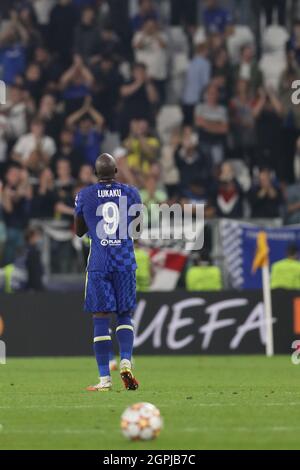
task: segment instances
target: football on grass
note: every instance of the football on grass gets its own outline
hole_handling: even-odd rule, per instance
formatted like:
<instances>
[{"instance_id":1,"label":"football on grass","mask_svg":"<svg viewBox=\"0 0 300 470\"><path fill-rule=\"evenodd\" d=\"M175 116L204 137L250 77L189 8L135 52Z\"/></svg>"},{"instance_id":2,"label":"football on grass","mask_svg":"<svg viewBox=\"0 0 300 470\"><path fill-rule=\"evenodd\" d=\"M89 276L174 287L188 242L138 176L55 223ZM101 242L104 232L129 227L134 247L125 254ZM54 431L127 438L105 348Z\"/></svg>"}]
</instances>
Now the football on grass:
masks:
<instances>
[{"instance_id":1,"label":"football on grass","mask_svg":"<svg viewBox=\"0 0 300 470\"><path fill-rule=\"evenodd\" d=\"M160 412L155 406L149 403L137 403L127 408L122 415L121 420L121 427L123 435L128 439L136 441L139 440L148 440L155 439L161 432L163 421Z\"/></svg>"}]
</instances>

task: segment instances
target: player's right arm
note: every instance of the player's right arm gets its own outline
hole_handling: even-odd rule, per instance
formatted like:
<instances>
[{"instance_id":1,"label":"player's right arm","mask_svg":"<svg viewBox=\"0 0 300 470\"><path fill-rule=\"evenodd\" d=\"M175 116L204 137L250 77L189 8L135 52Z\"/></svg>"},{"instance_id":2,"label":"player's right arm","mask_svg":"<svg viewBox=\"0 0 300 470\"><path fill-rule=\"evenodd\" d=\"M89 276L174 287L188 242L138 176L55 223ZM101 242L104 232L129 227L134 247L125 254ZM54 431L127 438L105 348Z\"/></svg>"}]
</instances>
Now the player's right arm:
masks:
<instances>
[{"instance_id":1,"label":"player's right arm","mask_svg":"<svg viewBox=\"0 0 300 470\"><path fill-rule=\"evenodd\" d=\"M79 192L76 197L75 200L75 217L74 215L75 231L77 236L80 237L84 236L88 231L88 228L85 221L83 213L83 201L82 192Z\"/></svg>"}]
</instances>

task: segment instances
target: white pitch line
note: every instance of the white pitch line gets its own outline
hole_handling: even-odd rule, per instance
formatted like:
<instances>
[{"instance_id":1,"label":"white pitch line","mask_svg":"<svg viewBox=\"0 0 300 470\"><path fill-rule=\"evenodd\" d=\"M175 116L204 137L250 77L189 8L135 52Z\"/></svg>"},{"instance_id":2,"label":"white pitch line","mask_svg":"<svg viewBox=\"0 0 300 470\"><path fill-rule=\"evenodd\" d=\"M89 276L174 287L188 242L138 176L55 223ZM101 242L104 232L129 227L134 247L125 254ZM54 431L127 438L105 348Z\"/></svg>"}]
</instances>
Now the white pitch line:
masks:
<instances>
[{"instance_id":1,"label":"white pitch line","mask_svg":"<svg viewBox=\"0 0 300 470\"><path fill-rule=\"evenodd\" d=\"M3 434L25 434L23 433L30 434L55 434L53 435L60 434L79 434L77 435L86 434L96 433L99 434L104 434L105 432L104 430L96 429L89 429L91 430L86 429L82 430L83 429L70 429L42 430L37 430L29 429L31 430L26 429L22 430L18 429L7 429L3 428L2 433Z\"/></svg>"},{"instance_id":2,"label":"white pitch line","mask_svg":"<svg viewBox=\"0 0 300 470\"><path fill-rule=\"evenodd\" d=\"M104 434L106 431L99 429L65 429L47 430L19 429L15 429L3 428L2 431L3 434L44 434L79 434L77 435L86 434L93 434L91 433ZM254 426L252 427L241 427L234 430L236 432L267 432L292 432L299 431L300 427L260 427L258 428ZM202 432L207 434L208 430L210 432L219 432L221 431L228 432L229 428L232 432L232 429L228 427L213 427L202 429L199 427L195 428L183 428L182 431L190 433L196 433Z\"/></svg>"},{"instance_id":3,"label":"white pitch line","mask_svg":"<svg viewBox=\"0 0 300 470\"><path fill-rule=\"evenodd\" d=\"M273 407L279 406L277 407L284 406L300 406L300 402L291 402L289 403L285 402L279 403L281 402L275 403L277 402L268 403L266 402L256 403L247 402L246 406L245 403L241 402L237 403L198 403L194 400L189 402L189 405L203 407L237 407L242 405L246 407L247 406L255 406L255 407L260 406L264 406L262 407L268 406L270 407L275 406ZM160 408L162 409L168 405L162 405Z\"/></svg>"},{"instance_id":4,"label":"white pitch line","mask_svg":"<svg viewBox=\"0 0 300 470\"><path fill-rule=\"evenodd\" d=\"M46 411L50 409L84 409L95 408L97 407L96 403L95 405L75 405L69 404L71 405L46 405L38 406L40 405L20 406L0 406L0 410L8 410L12 409L25 410L37 409L42 411Z\"/></svg>"},{"instance_id":5,"label":"white pitch line","mask_svg":"<svg viewBox=\"0 0 300 470\"><path fill-rule=\"evenodd\" d=\"M254 426L252 427L243 427L235 428L233 432L256 432L254 433L263 432L263 433L270 432L296 432L300 430L300 427L260 427L258 428ZM183 432L193 433L197 433L201 432L205 434L209 432L228 432L228 431L232 432L232 428L228 427L206 427L202 429L199 427L197 428L183 428Z\"/></svg>"},{"instance_id":6,"label":"white pitch line","mask_svg":"<svg viewBox=\"0 0 300 470\"><path fill-rule=\"evenodd\" d=\"M298 406L298 407L300 406L300 402L280 403L276 403L276 402L274 403L266 403L262 405L264 406L268 406L270 407L275 406L273 407L280 406Z\"/></svg>"},{"instance_id":7,"label":"white pitch line","mask_svg":"<svg viewBox=\"0 0 300 470\"><path fill-rule=\"evenodd\" d=\"M91 405L75 405L72 404L68 405L46 405L38 406L40 405L20 406L0 406L0 410L29 410L34 409L42 411L47 411L51 409L89 409L93 409L97 407L97 404ZM206 403L200 402L200 403L195 400L189 402L189 406L190 405L197 407L217 407L215 408L224 407L236 407L241 405L245 406L245 404L240 402L238 403ZM300 407L300 402L274 402L270 403L266 402L256 403L251 403L247 402L247 407L253 406L274 407L283 407L287 406L296 407ZM162 405L161 408L162 409L169 405Z\"/></svg>"}]
</instances>

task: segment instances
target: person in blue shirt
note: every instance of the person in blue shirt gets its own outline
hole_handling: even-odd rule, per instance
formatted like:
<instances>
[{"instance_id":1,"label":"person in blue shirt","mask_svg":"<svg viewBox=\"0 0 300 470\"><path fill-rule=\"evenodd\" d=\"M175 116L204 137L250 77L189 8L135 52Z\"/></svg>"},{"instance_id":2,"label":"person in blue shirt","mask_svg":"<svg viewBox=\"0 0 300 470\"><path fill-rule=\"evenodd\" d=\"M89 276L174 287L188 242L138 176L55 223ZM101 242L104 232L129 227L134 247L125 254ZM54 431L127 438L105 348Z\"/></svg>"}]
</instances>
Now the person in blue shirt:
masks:
<instances>
[{"instance_id":1,"label":"person in blue shirt","mask_svg":"<svg viewBox=\"0 0 300 470\"><path fill-rule=\"evenodd\" d=\"M88 258L84 310L93 315L94 327L94 349L99 371L100 381L97 385L88 387L87 391L109 391L112 387L109 363L110 353L112 348L109 327L111 313L117 314L117 326L116 333L119 344L121 360L120 365L120 372L121 378L127 390L135 390L139 387L132 371L132 355L134 335L131 316L136 306L136 264L133 239L134 233L140 224L141 200L138 190L133 187L116 182L117 168L115 159L111 155L103 154L96 160L95 171L99 182L80 191L76 197L75 204L75 226L76 234L81 237L87 234L91 241L89 257Z\"/></svg>"},{"instance_id":2,"label":"person in blue shirt","mask_svg":"<svg viewBox=\"0 0 300 470\"><path fill-rule=\"evenodd\" d=\"M159 18L158 13L152 0L139 0L139 10L137 14L132 18L131 22L133 31L135 32L141 29L146 21L149 19L158 20Z\"/></svg>"},{"instance_id":3,"label":"person in blue shirt","mask_svg":"<svg viewBox=\"0 0 300 470\"><path fill-rule=\"evenodd\" d=\"M103 140L103 134L102 130L104 122L103 116L92 106L91 98L87 97L85 100L84 105L77 111L69 116L67 120L67 126L74 129L74 146L76 150L80 151L84 158L84 162L93 166L94 166L97 158L101 149L101 145Z\"/></svg>"},{"instance_id":4,"label":"person in blue shirt","mask_svg":"<svg viewBox=\"0 0 300 470\"><path fill-rule=\"evenodd\" d=\"M208 50L206 37L200 37L195 47L195 54L188 67L186 74L182 99L184 119L186 125L192 125L194 121L194 110L196 105L202 97L203 92L208 85L211 75L211 64L208 59Z\"/></svg>"},{"instance_id":5,"label":"person in blue shirt","mask_svg":"<svg viewBox=\"0 0 300 470\"><path fill-rule=\"evenodd\" d=\"M0 64L3 70L2 77L5 83L9 85L14 84L16 78L24 72L26 65L26 56L25 37L26 33L24 33L23 39L18 31L17 26L12 26L8 31L1 35L0 40Z\"/></svg>"},{"instance_id":6,"label":"person in blue shirt","mask_svg":"<svg viewBox=\"0 0 300 470\"><path fill-rule=\"evenodd\" d=\"M24 72L26 63L25 58L25 49L19 44L15 44L10 47L6 48L2 56L3 79L6 84L11 85L15 83L15 79Z\"/></svg>"},{"instance_id":7,"label":"person in blue shirt","mask_svg":"<svg viewBox=\"0 0 300 470\"><path fill-rule=\"evenodd\" d=\"M91 7L89 6L95 7L97 2L95 1L97 0L72 0L73 5L80 9L82 9L86 7Z\"/></svg>"},{"instance_id":8,"label":"person in blue shirt","mask_svg":"<svg viewBox=\"0 0 300 470\"><path fill-rule=\"evenodd\" d=\"M92 120L89 116L85 116L79 121L79 126L75 132L74 139L74 145L77 150L82 152L86 164L94 165L95 162L100 150L103 139L103 135L101 131L94 124Z\"/></svg>"},{"instance_id":9,"label":"person in blue shirt","mask_svg":"<svg viewBox=\"0 0 300 470\"><path fill-rule=\"evenodd\" d=\"M206 0L205 3L206 8L204 9L203 16L203 21L206 29L208 33L224 33L228 25L232 23L232 16L229 10L222 8L219 4L218 0Z\"/></svg>"},{"instance_id":10,"label":"person in blue shirt","mask_svg":"<svg viewBox=\"0 0 300 470\"><path fill-rule=\"evenodd\" d=\"M92 73L89 68L85 65L81 56L76 53L73 57L72 65L64 72L60 79L59 83L62 94L62 97L65 103L65 111L66 115L73 113L81 107L86 99L88 99L92 92L92 87L94 83L94 78Z\"/></svg>"}]
</instances>

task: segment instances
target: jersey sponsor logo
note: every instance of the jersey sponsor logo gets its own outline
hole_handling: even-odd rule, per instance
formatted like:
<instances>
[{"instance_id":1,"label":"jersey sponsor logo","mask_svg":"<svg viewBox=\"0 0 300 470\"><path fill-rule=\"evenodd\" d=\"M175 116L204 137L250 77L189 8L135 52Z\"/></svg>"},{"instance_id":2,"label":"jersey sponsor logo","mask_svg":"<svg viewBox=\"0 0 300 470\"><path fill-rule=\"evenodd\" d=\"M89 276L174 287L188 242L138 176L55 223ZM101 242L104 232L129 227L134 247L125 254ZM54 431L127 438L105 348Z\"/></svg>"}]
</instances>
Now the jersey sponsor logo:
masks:
<instances>
[{"instance_id":1,"label":"jersey sponsor logo","mask_svg":"<svg viewBox=\"0 0 300 470\"><path fill-rule=\"evenodd\" d=\"M122 242L121 240L107 239L102 239L100 243L103 247L110 246L119 246L123 243Z\"/></svg>"},{"instance_id":2,"label":"jersey sponsor logo","mask_svg":"<svg viewBox=\"0 0 300 470\"><path fill-rule=\"evenodd\" d=\"M98 198L103 198L116 197L120 197L122 196L122 192L121 189L100 189L102 190L98 190Z\"/></svg>"}]
</instances>

